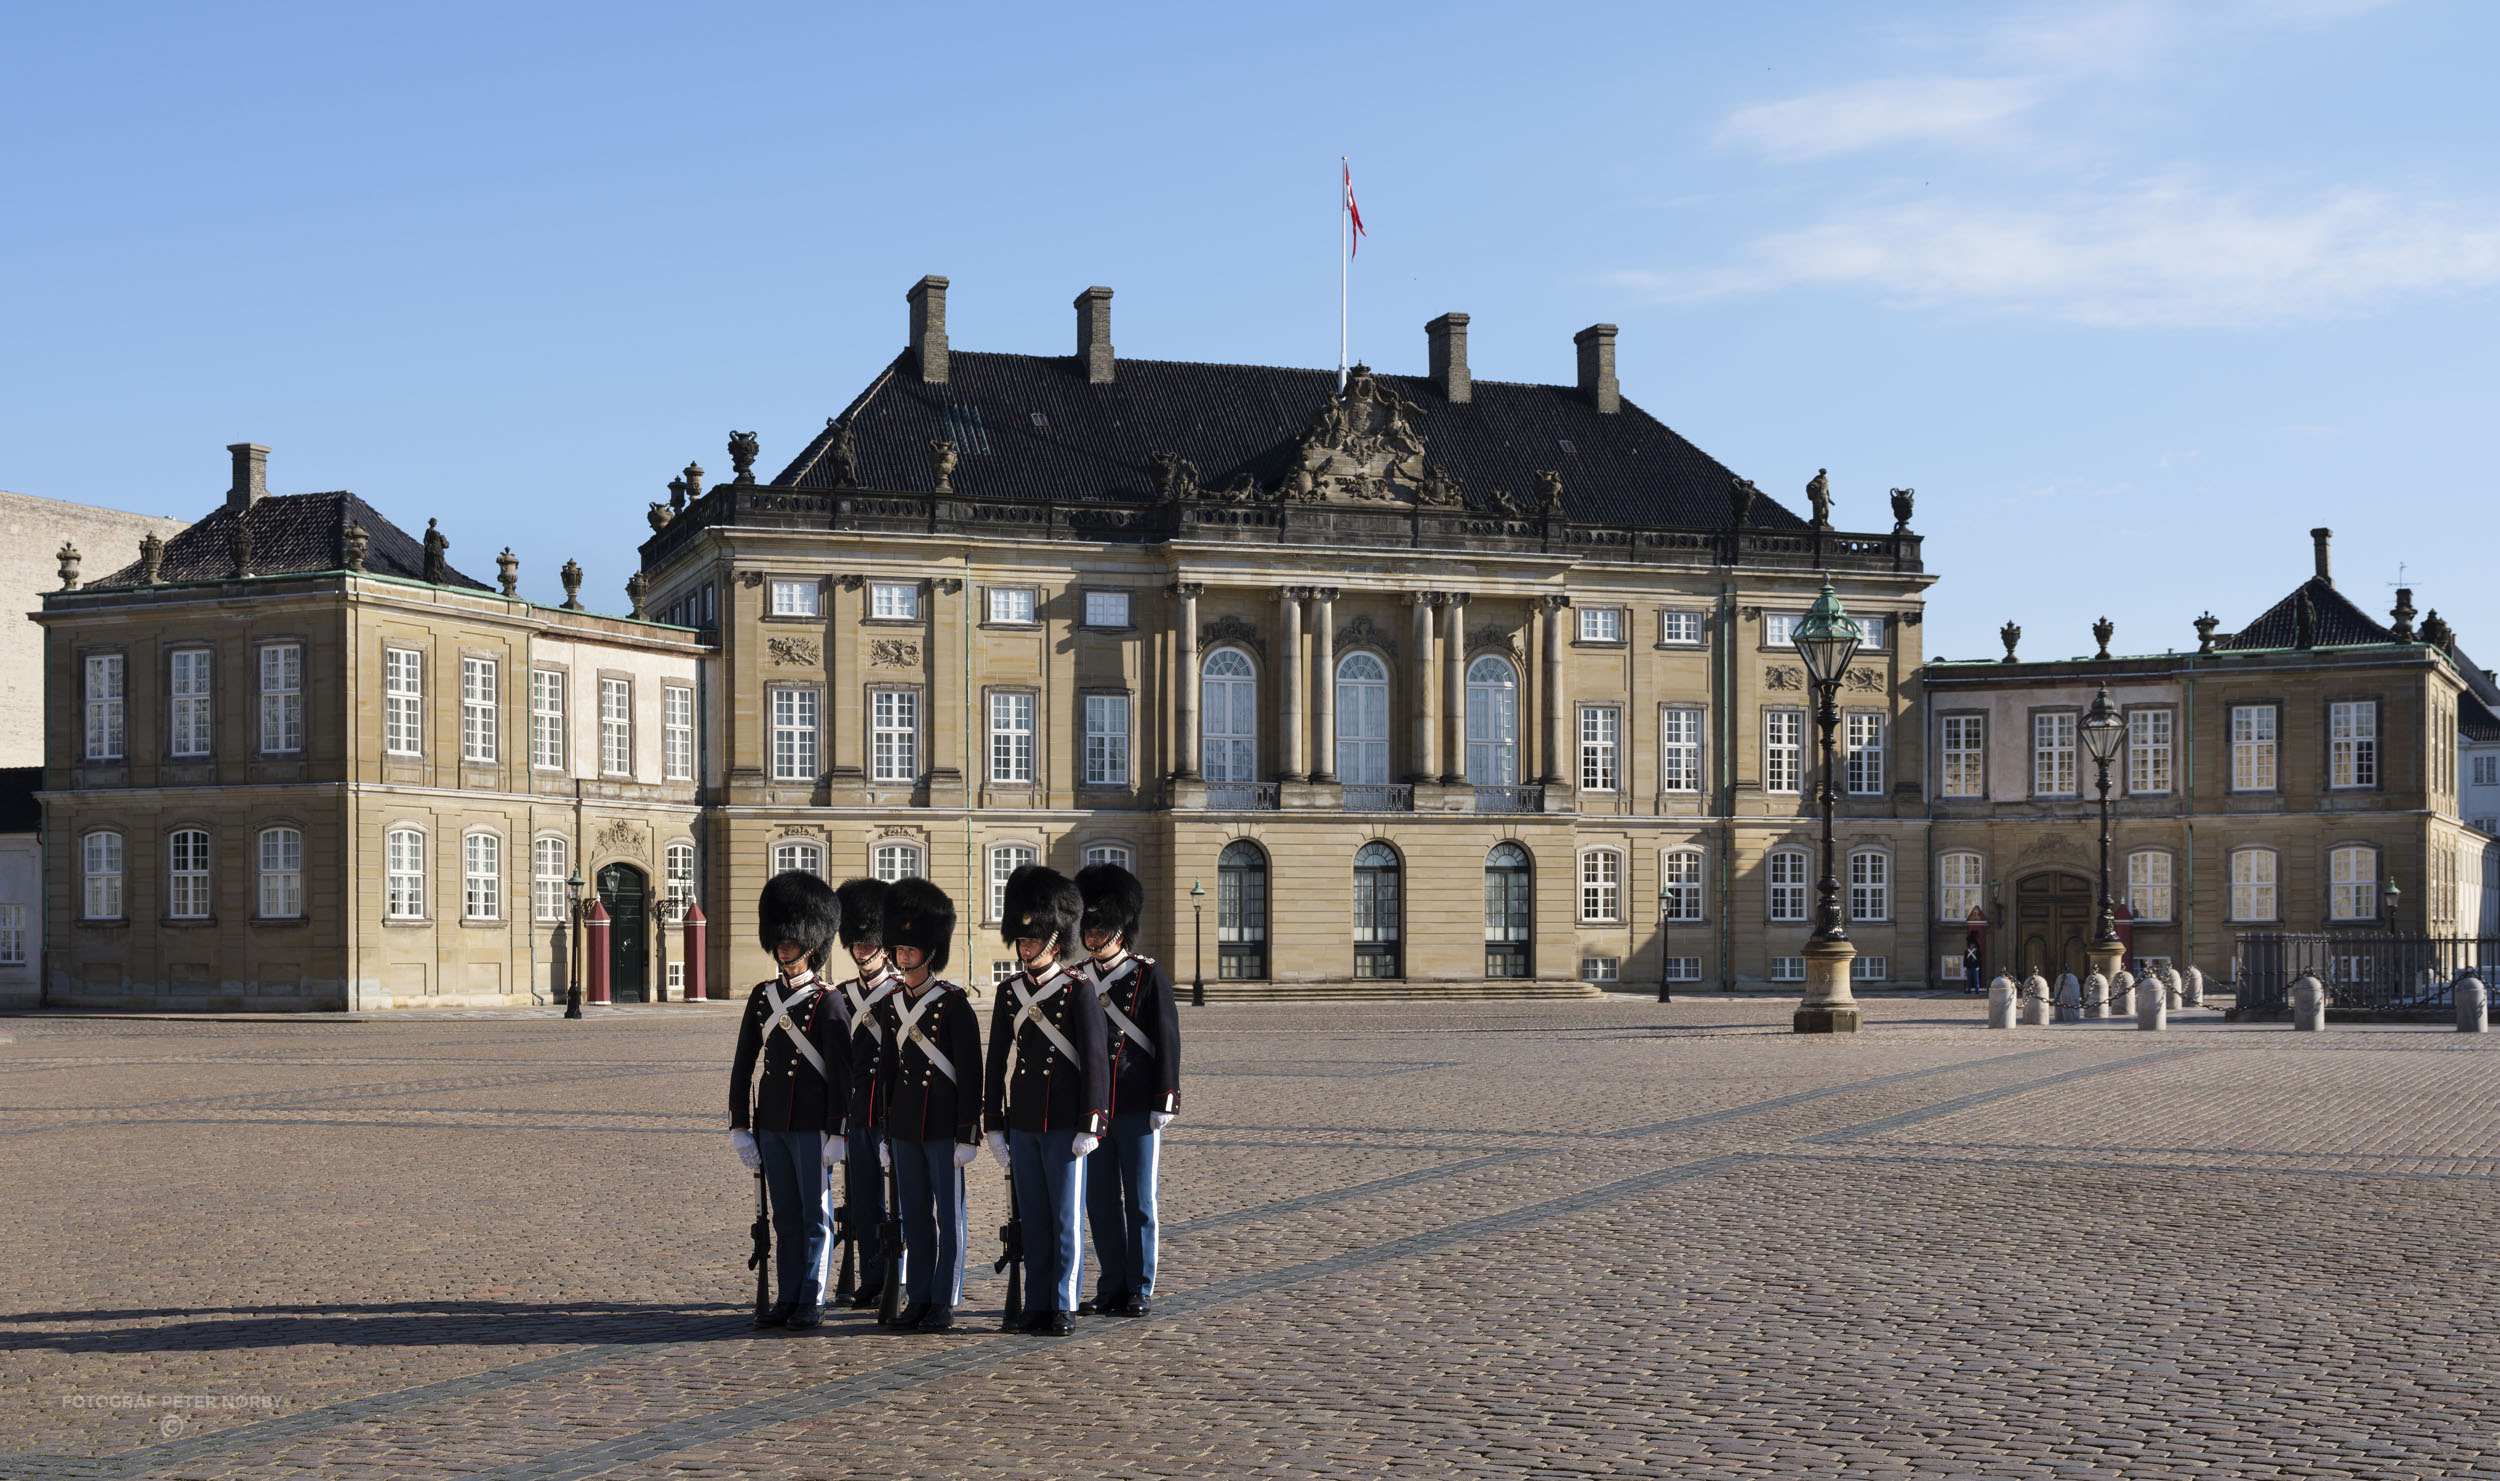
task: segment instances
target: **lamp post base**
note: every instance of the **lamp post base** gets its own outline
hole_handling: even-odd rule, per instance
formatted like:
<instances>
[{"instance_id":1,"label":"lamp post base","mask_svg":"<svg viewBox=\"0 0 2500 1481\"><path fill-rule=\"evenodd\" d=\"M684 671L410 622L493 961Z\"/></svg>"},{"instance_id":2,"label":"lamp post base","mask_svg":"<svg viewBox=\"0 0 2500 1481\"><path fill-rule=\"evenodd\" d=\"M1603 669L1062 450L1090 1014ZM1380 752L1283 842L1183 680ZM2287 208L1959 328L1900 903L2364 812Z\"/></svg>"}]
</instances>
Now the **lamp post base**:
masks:
<instances>
[{"instance_id":1,"label":"lamp post base","mask_svg":"<svg viewBox=\"0 0 2500 1481\"><path fill-rule=\"evenodd\" d=\"M2114 983L2116 974L2122 966L2125 958L2125 947L2121 941L2093 941L2087 945L2086 951L2089 970L2101 974L2104 980Z\"/></svg>"},{"instance_id":2,"label":"lamp post base","mask_svg":"<svg viewBox=\"0 0 2500 1481\"><path fill-rule=\"evenodd\" d=\"M1806 991L1792 1018L1793 1033L1833 1034L1858 1032L1863 1018L1850 988L1851 965L1857 952L1847 939L1816 939L1805 946Z\"/></svg>"}]
</instances>

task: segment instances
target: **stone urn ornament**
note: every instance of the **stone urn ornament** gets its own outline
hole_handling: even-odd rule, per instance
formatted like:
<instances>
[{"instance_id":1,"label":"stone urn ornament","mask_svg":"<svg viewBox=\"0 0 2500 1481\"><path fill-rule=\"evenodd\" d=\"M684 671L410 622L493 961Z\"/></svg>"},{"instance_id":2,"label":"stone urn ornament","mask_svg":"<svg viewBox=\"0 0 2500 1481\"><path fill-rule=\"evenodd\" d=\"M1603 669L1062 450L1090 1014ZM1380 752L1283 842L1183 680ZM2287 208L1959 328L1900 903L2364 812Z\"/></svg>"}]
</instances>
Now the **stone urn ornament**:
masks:
<instances>
[{"instance_id":1,"label":"stone urn ornament","mask_svg":"<svg viewBox=\"0 0 2500 1481\"><path fill-rule=\"evenodd\" d=\"M560 579L567 597L561 607L565 610L579 611L584 610L577 595L583 582L583 572L575 560L568 559L560 571Z\"/></svg>"},{"instance_id":2,"label":"stone urn ornament","mask_svg":"<svg viewBox=\"0 0 2500 1481\"><path fill-rule=\"evenodd\" d=\"M63 590L76 590L79 585L79 574L82 557L74 543L65 541L57 553L58 571Z\"/></svg>"},{"instance_id":3,"label":"stone urn ornament","mask_svg":"<svg viewBox=\"0 0 2500 1481\"><path fill-rule=\"evenodd\" d=\"M727 447L733 464L733 483L744 485L754 483L753 465L760 451L760 444L755 431L742 432L733 429L729 434Z\"/></svg>"},{"instance_id":4,"label":"stone urn ornament","mask_svg":"<svg viewBox=\"0 0 2500 1481\"><path fill-rule=\"evenodd\" d=\"M165 544L164 540L154 532L150 532L141 540L140 555L143 582L151 586L160 584Z\"/></svg>"},{"instance_id":5,"label":"stone urn ornament","mask_svg":"<svg viewBox=\"0 0 2500 1481\"><path fill-rule=\"evenodd\" d=\"M2022 628L2010 619L2001 627L1999 635L2005 649L2005 655L2001 662L2010 664L2017 662L2017 648L2022 635Z\"/></svg>"},{"instance_id":6,"label":"stone urn ornament","mask_svg":"<svg viewBox=\"0 0 2500 1481\"><path fill-rule=\"evenodd\" d=\"M344 563L347 571L360 573L365 571L369 553L370 533L359 521L351 521L343 533Z\"/></svg>"},{"instance_id":7,"label":"stone urn ornament","mask_svg":"<svg viewBox=\"0 0 2500 1481\"><path fill-rule=\"evenodd\" d=\"M498 580L502 596L517 597L519 560L508 545L497 555Z\"/></svg>"},{"instance_id":8,"label":"stone urn ornament","mask_svg":"<svg viewBox=\"0 0 2500 1481\"><path fill-rule=\"evenodd\" d=\"M951 493L951 477L959 460L955 443L949 439L931 438L928 444L928 459L934 483L934 492Z\"/></svg>"},{"instance_id":9,"label":"stone urn ornament","mask_svg":"<svg viewBox=\"0 0 2500 1481\"><path fill-rule=\"evenodd\" d=\"M2091 630L2097 645L2097 650L2094 656L2097 661L2108 661L2112 656L2108 647L2115 631L2114 623L2104 615L2094 623Z\"/></svg>"},{"instance_id":10,"label":"stone urn ornament","mask_svg":"<svg viewBox=\"0 0 2500 1481\"><path fill-rule=\"evenodd\" d=\"M645 620L644 602L649 588L648 577L638 569L626 580L625 589L630 605L629 617L636 620Z\"/></svg>"},{"instance_id":11,"label":"stone urn ornament","mask_svg":"<svg viewBox=\"0 0 2500 1481\"><path fill-rule=\"evenodd\" d=\"M1914 505L1915 488L1893 488L1889 492L1892 511L1896 522L1892 533L1899 534L1907 533Z\"/></svg>"}]
</instances>

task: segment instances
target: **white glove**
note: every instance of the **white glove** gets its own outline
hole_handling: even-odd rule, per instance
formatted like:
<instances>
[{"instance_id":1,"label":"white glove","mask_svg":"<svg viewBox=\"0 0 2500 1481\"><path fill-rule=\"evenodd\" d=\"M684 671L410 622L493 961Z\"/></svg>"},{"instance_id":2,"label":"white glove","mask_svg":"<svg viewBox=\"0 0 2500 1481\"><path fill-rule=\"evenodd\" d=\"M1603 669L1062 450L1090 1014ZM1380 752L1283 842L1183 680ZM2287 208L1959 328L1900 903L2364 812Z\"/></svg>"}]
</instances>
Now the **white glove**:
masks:
<instances>
[{"instance_id":1,"label":"white glove","mask_svg":"<svg viewBox=\"0 0 2500 1481\"><path fill-rule=\"evenodd\" d=\"M993 1157L1002 1169L1010 1168L1008 1140L1004 1132L992 1131L985 1137L985 1144Z\"/></svg>"},{"instance_id":2,"label":"white glove","mask_svg":"<svg viewBox=\"0 0 2500 1481\"><path fill-rule=\"evenodd\" d=\"M890 1142L886 1139L880 1138L877 1142L880 1169L890 1169L892 1165L892 1157Z\"/></svg>"},{"instance_id":3,"label":"white glove","mask_svg":"<svg viewBox=\"0 0 2500 1481\"><path fill-rule=\"evenodd\" d=\"M1085 1133L1077 1133L1071 1137L1071 1149L1074 1156L1080 1159L1090 1154L1099 1144L1099 1140L1096 1136Z\"/></svg>"},{"instance_id":4,"label":"white glove","mask_svg":"<svg viewBox=\"0 0 2500 1481\"><path fill-rule=\"evenodd\" d=\"M843 1162L847 1152L847 1142L843 1134L836 1132L823 1132L820 1153L820 1162L829 1171Z\"/></svg>"},{"instance_id":5,"label":"white glove","mask_svg":"<svg viewBox=\"0 0 2500 1481\"><path fill-rule=\"evenodd\" d=\"M733 1149L743 1166L750 1172L760 1171L761 1163L760 1151L752 1132L744 1128L735 1128L729 1133Z\"/></svg>"},{"instance_id":6,"label":"white glove","mask_svg":"<svg viewBox=\"0 0 2500 1481\"><path fill-rule=\"evenodd\" d=\"M1174 1120L1174 1114L1166 1112L1149 1112L1149 1119L1150 1131L1158 1132Z\"/></svg>"},{"instance_id":7,"label":"white glove","mask_svg":"<svg viewBox=\"0 0 2500 1481\"><path fill-rule=\"evenodd\" d=\"M954 1147L953 1155L955 1165L958 1169L970 1166L976 1159L981 1149L977 1144L959 1143Z\"/></svg>"}]
</instances>

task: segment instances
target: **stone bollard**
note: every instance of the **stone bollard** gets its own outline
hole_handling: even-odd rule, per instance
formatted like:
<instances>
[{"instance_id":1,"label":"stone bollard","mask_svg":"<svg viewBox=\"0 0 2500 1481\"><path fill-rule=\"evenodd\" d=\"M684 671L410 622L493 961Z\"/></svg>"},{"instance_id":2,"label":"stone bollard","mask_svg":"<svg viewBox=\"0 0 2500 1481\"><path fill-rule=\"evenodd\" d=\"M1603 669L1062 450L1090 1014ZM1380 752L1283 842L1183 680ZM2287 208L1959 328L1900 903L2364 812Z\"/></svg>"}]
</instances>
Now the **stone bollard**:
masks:
<instances>
[{"instance_id":1,"label":"stone bollard","mask_svg":"<svg viewBox=\"0 0 2500 1481\"><path fill-rule=\"evenodd\" d=\"M2133 1014L2136 980L2130 972L2121 966L2110 982L2110 1012L2112 1017L2125 1017Z\"/></svg>"},{"instance_id":2,"label":"stone bollard","mask_svg":"<svg viewBox=\"0 0 2500 1481\"><path fill-rule=\"evenodd\" d=\"M2182 978L2176 966L2163 969L2162 974L2164 981L2167 1008L2174 1010L2184 1007Z\"/></svg>"},{"instance_id":3,"label":"stone bollard","mask_svg":"<svg viewBox=\"0 0 2500 1481\"><path fill-rule=\"evenodd\" d=\"M2485 1033L2488 1027L2488 995L2484 985L2479 978L2470 975L2459 979L2454 988L2457 1030L2462 1033Z\"/></svg>"},{"instance_id":4,"label":"stone bollard","mask_svg":"<svg viewBox=\"0 0 2500 1481\"><path fill-rule=\"evenodd\" d=\"M2292 1017L2292 1027L2298 1031L2319 1031L2325 1027L2328 996L2325 986L2314 974L2304 973L2291 984L2288 996Z\"/></svg>"},{"instance_id":5,"label":"stone bollard","mask_svg":"<svg viewBox=\"0 0 2500 1481\"><path fill-rule=\"evenodd\" d=\"M2010 1029L2016 1026L2017 989L2010 976L2001 974L1989 985L1987 1025L1990 1029Z\"/></svg>"},{"instance_id":6,"label":"stone bollard","mask_svg":"<svg viewBox=\"0 0 2500 1481\"><path fill-rule=\"evenodd\" d=\"M2051 1020L2051 1007L2047 981L2036 972L2027 977L2023 985L2018 1021L2025 1025L2047 1025Z\"/></svg>"},{"instance_id":7,"label":"stone bollard","mask_svg":"<svg viewBox=\"0 0 2500 1481\"><path fill-rule=\"evenodd\" d=\"M2139 1030L2155 1031L2167 1029L2167 996L2159 979L2155 974L2149 973L2135 993L2134 1016Z\"/></svg>"},{"instance_id":8,"label":"stone bollard","mask_svg":"<svg viewBox=\"0 0 2500 1481\"><path fill-rule=\"evenodd\" d=\"M2084 978L2080 987L2083 1016L2088 1019L2103 1019L2109 1015L2109 981L2101 974L2095 970Z\"/></svg>"},{"instance_id":9,"label":"stone bollard","mask_svg":"<svg viewBox=\"0 0 2500 1481\"><path fill-rule=\"evenodd\" d=\"M2204 1004L2205 982L2200 969L2192 965L2185 970L2182 990L2183 1006L2189 1008L2201 1008Z\"/></svg>"},{"instance_id":10,"label":"stone bollard","mask_svg":"<svg viewBox=\"0 0 2500 1481\"><path fill-rule=\"evenodd\" d=\"M2057 1022L2080 1022L2084 1015L2082 991L2079 981L2071 972L2064 972L2058 977L2056 990Z\"/></svg>"}]
</instances>

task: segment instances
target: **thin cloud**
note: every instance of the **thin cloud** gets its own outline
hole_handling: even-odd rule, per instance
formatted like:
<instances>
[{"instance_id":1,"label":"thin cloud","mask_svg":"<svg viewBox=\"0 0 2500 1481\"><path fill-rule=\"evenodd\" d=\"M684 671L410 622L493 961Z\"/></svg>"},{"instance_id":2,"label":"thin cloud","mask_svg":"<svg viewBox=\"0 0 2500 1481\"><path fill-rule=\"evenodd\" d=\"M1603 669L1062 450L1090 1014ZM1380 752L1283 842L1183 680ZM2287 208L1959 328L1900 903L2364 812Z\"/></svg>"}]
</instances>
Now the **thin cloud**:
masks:
<instances>
[{"instance_id":1,"label":"thin cloud","mask_svg":"<svg viewBox=\"0 0 2500 1481\"><path fill-rule=\"evenodd\" d=\"M1968 142L2001 136L2005 124L2040 101L2040 88L2028 78L1925 77L1884 79L1741 109L1729 117L1717 132L1720 143L1749 148L1776 159L1802 160L1913 142Z\"/></svg>"}]
</instances>

